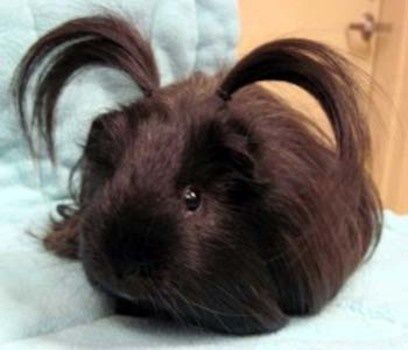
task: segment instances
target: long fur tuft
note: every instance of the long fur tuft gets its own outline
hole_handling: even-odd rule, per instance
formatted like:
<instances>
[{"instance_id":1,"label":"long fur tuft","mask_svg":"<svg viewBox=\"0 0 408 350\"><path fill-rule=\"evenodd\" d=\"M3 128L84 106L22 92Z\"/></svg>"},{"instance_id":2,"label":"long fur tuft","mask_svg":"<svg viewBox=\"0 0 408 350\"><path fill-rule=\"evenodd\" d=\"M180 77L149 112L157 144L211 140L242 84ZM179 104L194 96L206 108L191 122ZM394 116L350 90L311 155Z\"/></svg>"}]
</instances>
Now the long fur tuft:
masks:
<instances>
[{"instance_id":1,"label":"long fur tuft","mask_svg":"<svg viewBox=\"0 0 408 350\"><path fill-rule=\"evenodd\" d=\"M232 70L223 81L220 91L228 96L243 87L258 81L282 81L292 83L304 89L316 98L326 113L332 126L338 146L339 155L343 158L353 161L360 165L370 149L367 125L362 115L358 98L361 97L360 90L356 82L350 75L353 70L350 63L324 45L309 40L299 39L282 39L261 46L242 59Z\"/></svg>"},{"instance_id":2,"label":"long fur tuft","mask_svg":"<svg viewBox=\"0 0 408 350\"><path fill-rule=\"evenodd\" d=\"M159 76L151 48L142 38L137 30L126 22L114 16L94 16L72 20L53 30L39 40L30 48L17 69L14 81L14 91L22 128L29 143L30 149L34 153L33 141L31 137L32 129L37 127L45 141L48 153L51 159L54 160L54 144L53 140L54 112L58 97L67 82L79 69L96 65L114 68L125 72L138 84L145 95L150 95L159 88ZM35 95L32 122L28 123L26 95L30 80L32 80L35 73L39 73L35 85Z\"/></svg>"}]
</instances>

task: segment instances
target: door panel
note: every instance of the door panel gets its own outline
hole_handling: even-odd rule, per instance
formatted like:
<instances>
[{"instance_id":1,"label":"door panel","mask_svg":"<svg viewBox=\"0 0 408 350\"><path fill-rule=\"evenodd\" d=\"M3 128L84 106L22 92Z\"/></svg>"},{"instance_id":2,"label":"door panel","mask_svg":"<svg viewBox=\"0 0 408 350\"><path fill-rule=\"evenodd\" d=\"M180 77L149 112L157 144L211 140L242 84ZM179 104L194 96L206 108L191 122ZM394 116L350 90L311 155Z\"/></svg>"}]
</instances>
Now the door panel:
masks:
<instances>
[{"instance_id":1,"label":"door panel","mask_svg":"<svg viewBox=\"0 0 408 350\"><path fill-rule=\"evenodd\" d=\"M321 41L334 47L344 53L351 53L356 63L370 73L372 65L373 51L370 44L371 50L364 50L365 43L361 42L359 34L352 31L348 37L345 32L351 22L359 22L362 18L364 13L371 13L377 18L380 6L380 0L355 0L351 1L337 0L291 0L287 1L277 0L240 0L242 32L239 51L241 55L258 45L270 40L285 37L304 37ZM347 37L351 38L353 50L350 47Z\"/></svg>"},{"instance_id":2,"label":"door panel","mask_svg":"<svg viewBox=\"0 0 408 350\"><path fill-rule=\"evenodd\" d=\"M389 32L378 33L377 46L373 63L373 75L374 79L382 89L382 94L376 100L384 121L382 128L377 128L377 139L382 140L378 144L378 155L382 158L376 171L382 195L387 206L400 213L408 213L408 101L408 0L387 0L382 3L379 19L381 23L388 24L392 27Z\"/></svg>"}]
</instances>

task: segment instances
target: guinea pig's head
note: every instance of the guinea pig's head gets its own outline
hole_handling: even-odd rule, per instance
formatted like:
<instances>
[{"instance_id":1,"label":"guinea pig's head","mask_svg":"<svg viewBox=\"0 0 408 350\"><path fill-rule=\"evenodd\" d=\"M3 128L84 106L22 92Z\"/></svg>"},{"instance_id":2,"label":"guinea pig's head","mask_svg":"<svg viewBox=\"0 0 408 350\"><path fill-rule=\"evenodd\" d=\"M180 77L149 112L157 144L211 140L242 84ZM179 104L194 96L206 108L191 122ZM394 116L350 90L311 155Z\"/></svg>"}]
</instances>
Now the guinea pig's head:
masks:
<instances>
[{"instance_id":1,"label":"guinea pig's head","mask_svg":"<svg viewBox=\"0 0 408 350\"><path fill-rule=\"evenodd\" d=\"M77 70L90 65L102 65L123 71L137 83L143 95L138 101L98 117L93 121L80 163L81 184L74 224L67 225L79 242L78 253L88 277L93 284L115 297L150 309L156 315L214 330L238 334L259 333L278 329L287 321L288 315L314 312L333 297L364 256L379 230L380 207L373 187L365 171L364 163L369 147L367 126L359 110L354 82L347 73L345 61L323 45L305 40L288 39L265 44L244 58L230 71L215 77L197 75L168 87L160 87L158 72L151 49L134 28L122 20L111 16L97 16L70 21L50 32L35 43L23 60L17 73L16 92L21 124L33 152L30 126L36 126L45 141L50 158L54 159L53 132L57 99L62 89ZM284 103L248 85L262 80L279 80L298 85L317 99L331 123L335 145L331 147L316 138L308 123ZM32 122L28 123L26 107L28 84L38 68Z\"/></svg>"},{"instance_id":2,"label":"guinea pig's head","mask_svg":"<svg viewBox=\"0 0 408 350\"><path fill-rule=\"evenodd\" d=\"M89 278L97 285L112 294L136 302L150 303L186 321L232 332L252 332L281 325L285 318L280 315L272 323L269 314L275 318L273 289L264 254L266 241L262 234L266 231L263 226L267 208L264 185L253 178L256 165L252 154L258 151L256 141L251 139L245 126L223 108L223 103L216 98L201 98L186 90L193 89L203 78L197 77L181 85L162 92L160 96L142 100L120 111L101 116L93 122L84 152L81 197L82 219L80 255Z\"/></svg>"}]
</instances>

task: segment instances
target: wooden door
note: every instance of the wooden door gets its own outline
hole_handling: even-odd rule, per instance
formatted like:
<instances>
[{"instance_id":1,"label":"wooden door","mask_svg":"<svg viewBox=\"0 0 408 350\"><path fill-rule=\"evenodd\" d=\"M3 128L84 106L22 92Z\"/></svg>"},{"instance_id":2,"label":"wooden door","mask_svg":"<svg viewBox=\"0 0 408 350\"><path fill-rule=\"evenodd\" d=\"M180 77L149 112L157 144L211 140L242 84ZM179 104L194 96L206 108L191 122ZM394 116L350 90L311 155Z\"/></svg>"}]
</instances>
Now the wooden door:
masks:
<instances>
[{"instance_id":1,"label":"wooden door","mask_svg":"<svg viewBox=\"0 0 408 350\"><path fill-rule=\"evenodd\" d=\"M408 211L408 146L401 131L405 128L408 134L408 114L404 125L402 121L403 108L408 112L408 82L403 83L402 76L408 77L408 33L406 28L408 24L408 0L355 0L351 1L335 0L300 0L292 1L270 0L239 0L242 32L238 52L240 57L258 45L274 39L288 37L301 37L313 39L327 44L345 55L370 76L374 77L375 84L369 84L365 86L373 101L373 110L378 112L371 115L370 124L373 136L373 174L386 207L399 212ZM316 119L323 127L328 128L326 119L314 101L304 93L285 84L275 85L271 89L290 98L297 106ZM375 24L381 23L381 32L375 34L368 40L357 30L350 29L367 22L367 14L373 17Z\"/></svg>"},{"instance_id":2,"label":"wooden door","mask_svg":"<svg viewBox=\"0 0 408 350\"><path fill-rule=\"evenodd\" d=\"M377 102L382 118L382 122L377 129L378 147L378 153L382 158L376 171L381 193L387 206L400 213L408 213L408 0L384 0L379 13L379 23L391 27L386 31L380 31L377 35L377 45L374 57L372 75L382 90L382 95L377 96Z\"/></svg>"},{"instance_id":3,"label":"wooden door","mask_svg":"<svg viewBox=\"0 0 408 350\"><path fill-rule=\"evenodd\" d=\"M269 40L285 37L303 37L318 40L328 44L351 57L358 65L371 74L375 40L371 40L367 45L360 38L357 32L347 32L348 24L361 21L365 13L370 13L377 19L382 0L355 0L351 1L337 0L291 0L287 1L277 0L239 0L242 30L239 51L240 56L252 48Z\"/></svg>"}]
</instances>

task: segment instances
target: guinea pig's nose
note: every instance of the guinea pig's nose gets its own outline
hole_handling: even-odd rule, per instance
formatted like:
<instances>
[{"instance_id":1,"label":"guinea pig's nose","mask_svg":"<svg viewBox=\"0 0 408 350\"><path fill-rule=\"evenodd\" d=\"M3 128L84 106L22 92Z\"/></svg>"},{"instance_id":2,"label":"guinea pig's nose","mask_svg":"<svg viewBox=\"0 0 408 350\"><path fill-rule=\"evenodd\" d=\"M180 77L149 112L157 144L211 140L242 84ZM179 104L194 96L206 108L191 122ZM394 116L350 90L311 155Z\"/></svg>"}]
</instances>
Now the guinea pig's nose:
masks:
<instances>
[{"instance_id":1,"label":"guinea pig's nose","mask_svg":"<svg viewBox=\"0 0 408 350\"><path fill-rule=\"evenodd\" d=\"M169 218L163 217L144 215L125 215L123 210L120 215L116 218L108 225L104 245L106 256L110 264L113 271L117 277L122 279L133 276L138 277L151 277L166 267L173 241L174 233L172 222Z\"/></svg>"}]
</instances>

